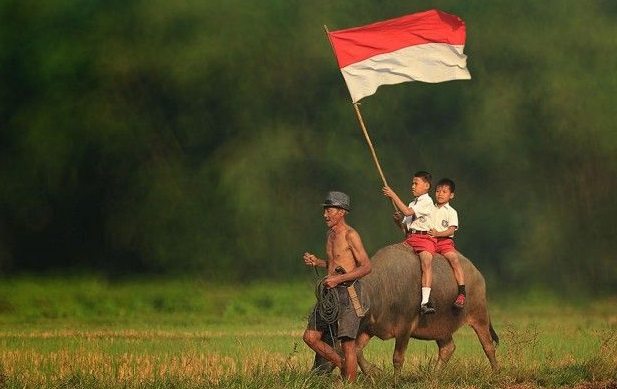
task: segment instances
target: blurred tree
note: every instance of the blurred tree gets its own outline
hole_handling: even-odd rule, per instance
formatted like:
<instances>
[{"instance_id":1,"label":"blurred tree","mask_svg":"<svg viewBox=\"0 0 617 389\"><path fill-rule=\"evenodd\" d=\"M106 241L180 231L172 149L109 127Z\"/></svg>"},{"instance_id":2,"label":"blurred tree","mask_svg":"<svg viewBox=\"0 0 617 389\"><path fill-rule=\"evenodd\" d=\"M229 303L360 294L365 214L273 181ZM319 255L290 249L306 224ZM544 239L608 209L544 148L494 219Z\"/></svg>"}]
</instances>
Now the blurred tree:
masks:
<instances>
[{"instance_id":1,"label":"blurred tree","mask_svg":"<svg viewBox=\"0 0 617 389\"><path fill-rule=\"evenodd\" d=\"M402 238L391 222L392 205L380 194L381 185L323 30L347 28L426 9L424 3L277 0L256 4L236 0L138 1L44 2L5 0L0 6L0 156L0 272L92 270L115 275L144 273L196 274L213 279L285 278L304 270L300 260L303 250L322 251L325 231L320 204L327 190L344 190L351 195L354 208L350 217L370 252ZM422 168L454 179L458 185L455 204L462 218L457 244L488 276L489 281L510 287L538 284L613 292L617 274L611 265L616 208L610 198L616 189L617 151L612 104L617 94L615 23L617 8L608 0L531 2L452 3L440 0L431 5L462 17L467 22L469 66L473 80L438 84L409 84L380 88L376 95L363 99L361 108L389 183L407 200L411 174Z\"/></svg>"}]
</instances>

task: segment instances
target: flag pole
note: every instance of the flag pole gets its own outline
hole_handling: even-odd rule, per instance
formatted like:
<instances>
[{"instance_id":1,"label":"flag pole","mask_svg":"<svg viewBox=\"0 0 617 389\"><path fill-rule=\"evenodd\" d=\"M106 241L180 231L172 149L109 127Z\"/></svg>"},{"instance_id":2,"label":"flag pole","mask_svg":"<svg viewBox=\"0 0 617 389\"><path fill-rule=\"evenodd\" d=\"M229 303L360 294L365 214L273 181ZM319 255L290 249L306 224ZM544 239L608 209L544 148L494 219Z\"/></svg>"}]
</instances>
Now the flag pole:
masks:
<instances>
[{"instance_id":1,"label":"flag pole","mask_svg":"<svg viewBox=\"0 0 617 389\"><path fill-rule=\"evenodd\" d=\"M369 135L359 108L359 103L355 102L353 105L356 115L358 121L363 132L365 138L368 145L376 167L379 174L382 180L384 186L389 186L387 182L386 178L380 165L376 152ZM329 42L330 42L333 53L336 59L336 54L330 36L329 31L326 25L324 25L324 29ZM398 212L395 202L391 199L394 210Z\"/></svg>"},{"instance_id":2,"label":"flag pole","mask_svg":"<svg viewBox=\"0 0 617 389\"><path fill-rule=\"evenodd\" d=\"M370 150L376 167L384 185L384 186L388 186L386 179L381 167L375 150L362 117L361 112L359 108L359 103L353 103L354 108L357 118L366 140Z\"/></svg>"}]
</instances>

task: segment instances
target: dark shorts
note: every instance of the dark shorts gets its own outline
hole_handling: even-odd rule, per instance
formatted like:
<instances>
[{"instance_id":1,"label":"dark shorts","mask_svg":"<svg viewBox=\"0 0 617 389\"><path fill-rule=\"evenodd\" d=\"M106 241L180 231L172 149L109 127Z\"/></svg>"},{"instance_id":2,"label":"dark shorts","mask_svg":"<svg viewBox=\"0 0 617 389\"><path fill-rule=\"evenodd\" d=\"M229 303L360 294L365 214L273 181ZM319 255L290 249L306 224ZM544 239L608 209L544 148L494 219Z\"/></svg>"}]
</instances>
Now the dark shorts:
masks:
<instances>
[{"instance_id":1,"label":"dark shorts","mask_svg":"<svg viewBox=\"0 0 617 389\"><path fill-rule=\"evenodd\" d=\"M329 324L324 321L319 313L319 306L317 303L309 316L307 328L313 330L324 332L332 331L338 339L344 338L355 339L358 331L361 319L357 314L350 299L347 287L339 285L335 289L338 295L339 305L338 319L333 324ZM353 284L357 294L361 297L361 284L357 279Z\"/></svg>"}]
</instances>

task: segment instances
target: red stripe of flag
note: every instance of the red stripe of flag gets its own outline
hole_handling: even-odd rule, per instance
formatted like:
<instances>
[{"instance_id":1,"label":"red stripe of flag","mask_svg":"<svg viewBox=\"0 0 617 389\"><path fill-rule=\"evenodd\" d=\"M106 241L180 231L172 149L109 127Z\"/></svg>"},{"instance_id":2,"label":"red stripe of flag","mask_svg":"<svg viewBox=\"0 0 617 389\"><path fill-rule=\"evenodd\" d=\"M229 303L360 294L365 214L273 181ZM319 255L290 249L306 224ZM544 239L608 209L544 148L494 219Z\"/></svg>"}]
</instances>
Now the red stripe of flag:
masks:
<instances>
[{"instance_id":1,"label":"red stripe of flag","mask_svg":"<svg viewBox=\"0 0 617 389\"><path fill-rule=\"evenodd\" d=\"M458 16L449 14L436 10L429 10L388 20L377 22L369 25L330 32L330 37L340 68L380 54L392 52L405 47L429 43L445 43L453 45L464 45L466 34L465 24Z\"/></svg>"}]
</instances>

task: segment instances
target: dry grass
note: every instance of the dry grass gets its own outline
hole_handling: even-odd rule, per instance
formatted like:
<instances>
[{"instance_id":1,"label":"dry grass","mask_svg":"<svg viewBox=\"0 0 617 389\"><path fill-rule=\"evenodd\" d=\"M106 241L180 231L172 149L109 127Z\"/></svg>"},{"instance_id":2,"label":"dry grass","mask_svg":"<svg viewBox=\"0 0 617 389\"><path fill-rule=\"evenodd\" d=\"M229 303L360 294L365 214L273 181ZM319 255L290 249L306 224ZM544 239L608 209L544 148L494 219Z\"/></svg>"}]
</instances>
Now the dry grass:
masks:
<instances>
[{"instance_id":1,"label":"dry grass","mask_svg":"<svg viewBox=\"0 0 617 389\"><path fill-rule=\"evenodd\" d=\"M81 297L84 287L78 285L71 289L64 285L55 292L48 292L46 296L56 304L54 309L39 310L38 293L28 297L30 288L23 287L18 298L6 291L0 299L9 302L10 311L0 312L0 388L244 388L328 388L342 386L337 371L328 376L316 376L310 373L313 355L300 339L306 322L301 312L307 312L312 302L312 289L306 288L306 300L294 286L213 289L181 284L162 289L153 285L138 285L121 290L96 287L97 292L85 300ZM464 328L455 333L456 353L443 371L435 372L432 368L436 355L436 347L433 342L412 341L406 354L407 359L397 388L535 389L544 388L617 389L617 316L615 300L598 301L579 308L549 301L534 303L527 298L524 305L509 304L503 300L491 307L492 321L502 340L497 355L502 370L493 374L472 329ZM392 341L372 340L365 351L367 358L383 369L371 378L361 374L355 387L366 388L392 387ZM113 308L103 312L95 308L94 301L110 301L113 296ZM154 309L162 300L167 308L162 311ZM185 298L183 293L201 296L194 300ZM140 295L140 290L148 290L149 296ZM207 295L208 303L198 302Z\"/></svg>"},{"instance_id":2,"label":"dry grass","mask_svg":"<svg viewBox=\"0 0 617 389\"><path fill-rule=\"evenodd\" d=\"M270 387L326 387L336 380L336 372L330 377L314 377L308 372L312 359L311 353L298 342L302 331L241 332L237 328L226 333L222 331L180 331L158 330L148 331L126 330L117 331L107 330L80 331L68 330L21 333L17 331L0 333L3 348L0 352L0 387L50 388L55 387L121 387L125 388L158 387L241 387L245 388ZM561 356L550 356L551 340L538 329L534 331L505 328L502 334L504 345L499 355L502 371L492 374L482 355L473 355L460 348L479 348L471 342L459 338L459 353L443 371L435 372L431 367L435 357L426 348L430 343L412 342L400 384L400 388L487 388L492 387L521 389L552 388L617 388L617 333L607 334L597 350L588 356L578 356L572 353ZM392 372L388 362L392 344L377 340L370 351L384 370L372 378L361 376L357 387L380 387L392 385Z\"/></svg>"}]
</instances>

